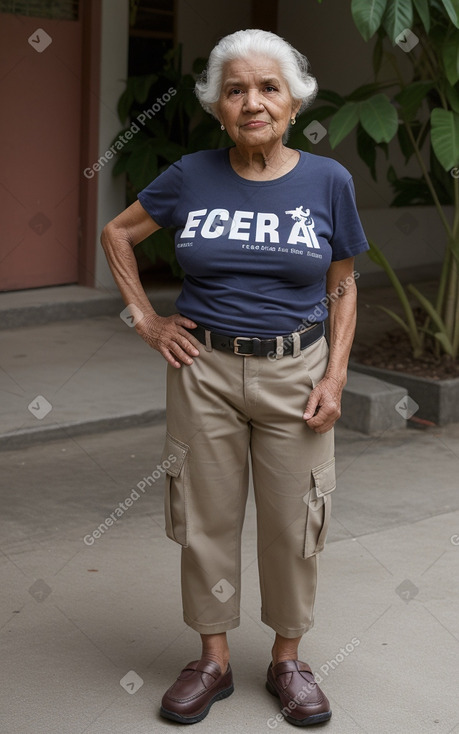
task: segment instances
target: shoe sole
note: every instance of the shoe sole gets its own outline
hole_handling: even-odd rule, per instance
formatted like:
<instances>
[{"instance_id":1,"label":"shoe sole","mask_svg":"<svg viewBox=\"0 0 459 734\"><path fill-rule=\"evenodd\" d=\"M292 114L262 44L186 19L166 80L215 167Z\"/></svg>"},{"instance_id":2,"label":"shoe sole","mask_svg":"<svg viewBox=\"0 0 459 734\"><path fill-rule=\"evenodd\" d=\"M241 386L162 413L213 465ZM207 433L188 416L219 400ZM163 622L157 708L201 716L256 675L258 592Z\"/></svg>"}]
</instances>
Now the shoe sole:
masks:
<instances>
[{"instance_id":1,"label":"shoe sole","mask_svg":"<svg viewBox=\"0 0 459 734\"><path fill-rule=\"evenodd\" d=\"M169 711L161 706L160 711L161 716L184 724L191 724L196 723L204 719L208 714L212 705L216 702L224 699L230 696L234 691L234 686L233 683L230 687L221 691L212 698L205 709L201 713L194 716L188 717L183 716L174 712Z\"/></svg>"},{"instance_id":2,"label":"shoe sole","mask_svg":"<svg viewBox=\"0 0 459 734\"><path fill-rule=\"evenodd\" d=\"M329 711L318 714L314 714L304 719L300 720L284 714L284 718L290 723L294 725L301 726L316 725L314 724L322 723L327 721L331 718L332 714L331 710ZM268 679L266 682L266 687L269 692L274 696L280 699L280 695Z\"/></svg>"}]
</instances>

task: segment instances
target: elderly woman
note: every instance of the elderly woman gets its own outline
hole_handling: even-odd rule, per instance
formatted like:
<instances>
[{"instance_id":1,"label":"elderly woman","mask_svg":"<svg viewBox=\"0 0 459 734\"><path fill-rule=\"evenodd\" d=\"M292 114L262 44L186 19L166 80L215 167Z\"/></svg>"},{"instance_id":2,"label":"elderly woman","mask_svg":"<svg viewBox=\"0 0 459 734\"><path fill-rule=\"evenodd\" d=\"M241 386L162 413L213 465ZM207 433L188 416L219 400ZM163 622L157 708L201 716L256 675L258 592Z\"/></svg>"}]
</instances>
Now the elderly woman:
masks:
<instances>
[{"instance_id":1,"label":"elderly woman","mask_svg":"<svg viewBox=\"0 0 459 734\"><path fill-rule=\"evenodd\" d=\"M350 173L334 160L285 147L289 127L316 95L316 81L308 72L308 60L279 36L260 30L244 30L223 38L211 52L207 69L195 87L202 106L226 129L235 146L185 155L139 194L138 200L105 227L101 240L115 279L125 301L137 315L136 332L168 361L165 510L167 535L182 546L182 590L184 621L201 635L202 657L188 664L162 698L161 716L184 723L198 722L207 715L212 704L234 692L226 632L240 625L241 535L248 489L250 455L257 512L259 573L262 603L260 619L276 633L265 685L280 701L282 712L291 724L306 725L327 721L331 716L329 701L314 680L310 666L297 659L301 636L312 627L317 578L317 554L323 549L330 518L331 492L335 489L334 434L357 315L353 256L368 248L356 209ZM176 227L176 256L186 275L174 316L157 316L139 281L133 247L160 227ZM328 310L329 344L323 335Z\"/></svg>"}]
</instances>

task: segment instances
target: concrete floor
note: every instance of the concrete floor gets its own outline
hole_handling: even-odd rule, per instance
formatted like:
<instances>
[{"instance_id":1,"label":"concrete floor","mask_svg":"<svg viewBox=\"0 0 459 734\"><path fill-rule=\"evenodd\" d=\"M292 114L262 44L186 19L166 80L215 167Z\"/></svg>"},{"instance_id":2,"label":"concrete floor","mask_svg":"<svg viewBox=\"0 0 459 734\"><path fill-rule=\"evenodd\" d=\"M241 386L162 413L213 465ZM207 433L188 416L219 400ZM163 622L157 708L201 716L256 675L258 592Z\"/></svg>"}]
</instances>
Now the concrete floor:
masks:
<instances>
[{"instance_id":1,"label":"concrete floor","mask_svg":"<svg viewBox=\"0 0 459 734\"><path fill-rule=\"evenodd\" d=\"M179 547L165 537L163 527L162 484L160 480L90 547L83 541L159 462L165 426L157 425L64 439L0 454L2 468L0 650L3 672L0 696L1 734L151 734L181 727L158 717L161 696L187 662L199 656L199 637L182 622L179 583ZM459 424L442 429L402 430L371 438L337 427L338 487L333 496L333 515L327 545L319 560L321 569L314 628L302 639L301 656L323 680L321 685L332 703L333 717L329 723L308 729L337 734L458 734L459 568ZM249 498L244 532L242 625L229 634L235 683L235 695L214 705L208 717L195 728L201 732L270 732L279 704L263 687L274 633L260 622L253 496ZM275 728L292 731L285 721Z\"/></svg>"}]
</instances>

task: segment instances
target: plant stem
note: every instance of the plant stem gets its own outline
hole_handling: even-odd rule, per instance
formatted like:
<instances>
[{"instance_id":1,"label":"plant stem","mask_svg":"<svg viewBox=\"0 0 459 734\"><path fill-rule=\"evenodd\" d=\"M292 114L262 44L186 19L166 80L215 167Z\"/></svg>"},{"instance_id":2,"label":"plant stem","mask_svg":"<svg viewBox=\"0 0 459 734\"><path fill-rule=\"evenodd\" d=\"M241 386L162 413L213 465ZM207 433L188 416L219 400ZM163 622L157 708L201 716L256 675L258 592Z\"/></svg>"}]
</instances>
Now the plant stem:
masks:
<instances>
[{"instance_id":1,"label":"plant stem","mask_svg":"<svg viewBox=\"0 0 459 734\"><path fill-rule=\"evenodd\" d=\"M411 127L409 123L404 123L411 141L417 159L423 175L433 199L435 205L437 209L438 213L447 233L448 238L452 239L452 231L442 207L426 166L418 146L417 145Z\"/></svg>"},{"instance_id":2,"label":"plant stem","mask_svg":"<svg viewBox=\"0 0 459 734\"><path fill-rule=\"evenodd\" d=\"M422 355L423 349L423 345L424 337L421 335L416 322L410 302L403 286L392 267L381 251L369 237L368 243L376 255L376 260L384 269L390 281L396 292L405 314L407 330L409 337L414 359Z\"/></svg>"},{"instance_id":3,"label":"plant stem","mask_svg":"<svg viewBox=\"0 0 459 734\"><path fill-rule=\"evenodd\" d=\"M455 321L455 313L457 309L456 305L458 272L456 259L452 258L451 267L449 274L448 283L444 300L444 321L447 335L452 342L453 339L453 333Z\"/></svg>"},{"instance_id":4,"label":"plant stem","mask_svg":"<svg viewBox=\"0 0 459 734\"><path fill-rule=\"evenodd\" d=\"M425 60L432 80L436 82L437 76L437 69L434 67L438 67L437 60L435 56L431 57L430 52L431 51L428 44L426 46L425 41L424 35L422 32L419 37L421 46L423 51Z\"/></svg>"},{"instance_id":5,"label":"plant stem","mask_svg":"<svg viewBox=\"0 0 459 734\"><path fill-rule=\"evenodd\" d=\"M436 308L438 312L444 315L444 303L446 288L446 284L448 280L448 276L450 271L450 267L452 255L451 249L449 245L447 245L442 266L441 274L439 284L437 295Z\"/></svg>"},{"instance_id":6,"label":"plant stem","mask_svg":"<svg viewBox=\"0 0 459 734\"><path fill-rule=\"evenodd\" d=\"M451 326L452 334L451 338L453 349L453 358L456 359L459 351L459 289L458 266L457 259L453 258L455 277L454 281L450 280L450 287L451 291L449 295L455 300L455 309ZM453 227L453 240L451 245L456 251L459 247L459 180L454 178L454 203L455 209Z\"/></svg>"}]
</instances>

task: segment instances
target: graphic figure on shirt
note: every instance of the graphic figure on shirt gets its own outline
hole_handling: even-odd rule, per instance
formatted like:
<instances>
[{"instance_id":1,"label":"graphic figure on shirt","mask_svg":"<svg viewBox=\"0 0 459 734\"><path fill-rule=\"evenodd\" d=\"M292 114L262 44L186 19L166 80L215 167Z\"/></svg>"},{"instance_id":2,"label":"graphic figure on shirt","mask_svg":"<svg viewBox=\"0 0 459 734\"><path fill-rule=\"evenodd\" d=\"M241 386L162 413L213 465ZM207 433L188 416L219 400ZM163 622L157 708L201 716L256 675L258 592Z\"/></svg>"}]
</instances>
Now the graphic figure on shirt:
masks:
<instances>
[{"instance_id":1,"label":"graphic figure on shirt","mask_svg":"<svg viewBox=\"0 0 459 734\"><path fill-rule=\"evenodd\" d=\"M310 213L310 209L303 210L303 206L302 205L293 210L286 210L285 213L290 214L295 223L288 241L289 243L293 236L297 237L297 241L301 241L309 247L321 249L314 231L314 221ZM298 238L300 234L301 239Z\"/></svg>"}]
</instances>

